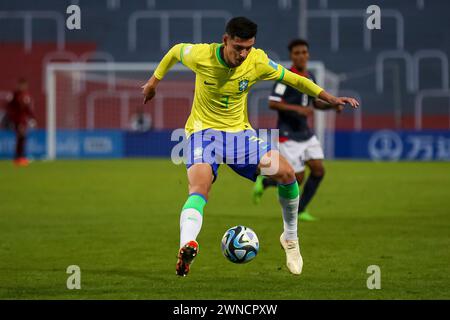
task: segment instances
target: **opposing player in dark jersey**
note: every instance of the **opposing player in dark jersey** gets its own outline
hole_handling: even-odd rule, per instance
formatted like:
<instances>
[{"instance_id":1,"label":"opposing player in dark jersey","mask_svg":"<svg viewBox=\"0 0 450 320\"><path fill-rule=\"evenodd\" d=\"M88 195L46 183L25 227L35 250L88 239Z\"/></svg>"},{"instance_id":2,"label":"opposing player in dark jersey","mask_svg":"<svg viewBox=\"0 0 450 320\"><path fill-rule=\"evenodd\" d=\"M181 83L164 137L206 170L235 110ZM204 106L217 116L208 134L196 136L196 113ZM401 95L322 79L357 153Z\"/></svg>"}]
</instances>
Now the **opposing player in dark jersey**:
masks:
<instances>
[{"instance_id":1,"label":"opposing player in dark jersey","mask_svg":"<svg viewBox=\"0 0 450 320\"><path fill-rule=\"evenodd\" d=\"M11 98L6 107L6 116L16 134L16 147L14 159L14 163L19 166L28 166L28 161L25 155L25 150L27 129L30 124L34 126L36 122L33 110L31 97L28 91L28 85L27 80L21 78L18 82L17 87L13 92Z\"/></svg>"},{"instance_id":2,"label":"opposing player in dark jersey","mask_svg":"<svg viewBox=\"0 0 450 320\"><path fill-rule=\"evenodd\" d=\"M295 171L298 184L301 185L304 179L304 175L305 165L309 167L310 174L304 186L304 190L301 196L299 204L299 219L306 221L313 221L317 219L306 211L306 207L316 192L323 177L325 172L323 164L324 154L319 141L308 124L308 118L313 115L314 109L327 110L332 109L338 112L342 110L343 106L333 106L321 100L299 92L281 83L275 83L271 94L269 98L269 107L278 112L278 126L280 137L280 152L290 163ZM309 58L309 45L306 40L296 39L291 42L288 47L292 64L291 71L309 79L315 82L315 78L313 74L307 70L307 65ZM258 204L265 189L270 186L275 186L277 183L264 176L259 176L254 186L253 194L254 202Z\"/></svg>"}]
</instances>

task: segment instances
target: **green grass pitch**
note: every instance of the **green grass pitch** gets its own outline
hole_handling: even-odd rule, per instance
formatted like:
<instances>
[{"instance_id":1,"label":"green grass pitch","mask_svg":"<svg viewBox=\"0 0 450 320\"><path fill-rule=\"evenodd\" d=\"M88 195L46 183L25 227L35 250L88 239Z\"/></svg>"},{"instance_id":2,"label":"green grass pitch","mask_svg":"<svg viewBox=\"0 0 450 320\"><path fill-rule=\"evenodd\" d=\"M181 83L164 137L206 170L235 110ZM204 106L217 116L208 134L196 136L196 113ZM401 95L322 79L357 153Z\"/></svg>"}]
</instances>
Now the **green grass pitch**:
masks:
<instances>
[{"instance_id":1,"label":"green grass pitch","mask_svg":"<svg viewBox=\"0 0 450 320\"><path fill-rule=\"evenodd\" d=\"M322 220L314 223L300 223L299 228L304 267L301 277L290 275L285 266L285 257L278 240L282 229L281 212L277 202L275 188L268 191L258 207L251 203L251 182L239 177L226 166L222 166L205 210L203 227L199 237L200 251L188 277L180 279L174 274L179 233L179 213L187 195L185 169L165 160L128 160L36 162L27 168L16 168L8 161L0 161L0 299L334 299L450 299L450 163L406 163L326 162L327 175L309 210ZM261 249L255 260L245 265L234 265L223 257L220 250L220 240L226 229L237 224L243 224L255 230L260 240ZM81 290L68 290L66 269L70 264L81 267ZM381 269L381 290L369 290L366 286L368 265L378 265Z\"/></svg>"}]
</instances>

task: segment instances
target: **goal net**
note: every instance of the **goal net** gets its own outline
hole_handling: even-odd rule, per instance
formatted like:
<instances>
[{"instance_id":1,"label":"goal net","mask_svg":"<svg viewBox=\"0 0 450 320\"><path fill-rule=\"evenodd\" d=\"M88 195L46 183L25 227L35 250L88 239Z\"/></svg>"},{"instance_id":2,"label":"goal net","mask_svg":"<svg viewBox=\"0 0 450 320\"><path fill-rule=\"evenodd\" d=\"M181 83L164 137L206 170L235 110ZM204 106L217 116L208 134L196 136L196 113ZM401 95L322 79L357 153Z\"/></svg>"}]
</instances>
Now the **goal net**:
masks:
<instances>
[{"instance_id":1,"label":"goal net","mask_svg":"<svg viewBox=\"0 0 450 320\"><path fill-rule=\"evenodd\" d=\"M156 97L144 106L141 87L151 75L158 63L107 63L89 62L87 63L49 63L46 68L47 117L46 126L46 155L48 159L94 157L115 157L139 155L152 156L160 156L165 153L159 153L152 149L166 149L170 142L164 134L178 128L183 128L190 111L194 92L194 73L180 64L175 65L158 87ZM267 107L268 99L273 83L269 82L260 82L250 91L248 103L249 120L254 128L275 128L277 115ZM314 127L328 157L332 156L331 146L334 118L333 113L316 112L314 119ZM317 78L318 83L332 92L337 92L338 86L337 77L327 71L321 62L310 62L310 68ZM147 140L132 138L139 135L147 137ZM143 152L128 152L129 148ZM125 132L131 139L121 137ZM153 144L142 143L151 139ZM287 67L290 63L281 63Z\"/></svg>"}]
</instances>

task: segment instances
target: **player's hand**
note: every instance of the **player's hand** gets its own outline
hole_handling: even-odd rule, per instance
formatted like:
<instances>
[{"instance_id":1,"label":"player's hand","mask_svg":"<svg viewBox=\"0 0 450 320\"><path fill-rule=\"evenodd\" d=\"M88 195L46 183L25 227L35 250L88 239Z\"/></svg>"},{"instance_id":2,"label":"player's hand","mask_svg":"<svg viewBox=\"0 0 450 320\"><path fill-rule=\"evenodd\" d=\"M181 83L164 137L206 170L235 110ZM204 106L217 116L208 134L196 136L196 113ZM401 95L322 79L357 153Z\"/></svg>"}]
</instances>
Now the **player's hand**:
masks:
<instances>
[{"instance_id":1,"label":"player's hand","mask_svg":"<svg viewBox=\"0 0 450 320\"><path fill-rule=\"evenodd\" d=\"M146 104L148 100L149 101L155 96L156 92L156 88L149 83L146 83L146 84L142 86L142 93L144 96L143 104Z\"/></svg>"},{"instance_id":2,"label":"player's hand","mask_svg":"<svg viewBox=\"0 0 450 320\"><path fill-rule=\"evenodd\" d=\"M359 103L356 99L348 97L337 97L330 103L332 104L334 108L339 108L337 107L342 106L342 108L347 104L356 109L357 108L359 107Z\"/></svg>"},{"instance_id":3,"label":"player's hand","mask_svg":"<svg viewBox=\"0 0 450 320\"><path fill-rule=\"evenodd\" d=\"M338 110L344 107L348 104L349 105L353 108L357 108L359 107L359 103L356 99L349 97L336 97L329 93L324 90L322 90L319 94L318 98L322 100L323 100L329 104L329 108L327 109L332 108Z\"/></svg>"},{"instance_id":4,"label":"player's hand","mask_svg":"<svg viewBox=\"0 0 450 320\"><path fill-rule=\"evenodd\" d=\"M147 104L145 103L150 100L155 96L156 92L156 88L160 80L158 79L153 75L147 82L147 83L142 86L142 92L144 96L144 99L143 104Z\"/></svg>"},{"instance_id":5,"label":"player's hand","mask_svg":"<svg viewBox=\"0 0 450 320\"><path fill-rule=\"evenodd\" d=\"M28 124L30 128L35 128L37 125L37 121L34 119L30 119L28 122Z\"/></svg>"}]
</instances>

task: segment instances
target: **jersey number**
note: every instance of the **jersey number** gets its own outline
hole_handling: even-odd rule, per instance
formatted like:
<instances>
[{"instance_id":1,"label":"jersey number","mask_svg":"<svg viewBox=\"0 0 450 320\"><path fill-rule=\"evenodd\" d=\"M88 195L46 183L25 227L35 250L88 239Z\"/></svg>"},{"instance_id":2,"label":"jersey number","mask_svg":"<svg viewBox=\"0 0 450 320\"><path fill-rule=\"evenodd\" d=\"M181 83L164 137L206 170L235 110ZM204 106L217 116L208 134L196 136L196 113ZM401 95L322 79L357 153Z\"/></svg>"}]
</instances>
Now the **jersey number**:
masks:
<instances>
[{"instance_id":1,"label":"jersey number","mask_svg":"<svg viewBox=\"0 0 450 320\"><path fill-rule=\"evenodd\" d=\"M222 107L224 108L228 108L229 104L229 96L222 96L220 99L221 104L222 102Z\"/></svg>"},{"instance_id":2,"label":"jersey number","mask_svg":"<svg viewBox=\"0 0 450 320\"><path fill-rule=\"evenodd\" d=\"M308 102L309 98L308 95L307 95L303 93L302 96L302 106L308 106Z\"/></svg>"}]
</instances>

